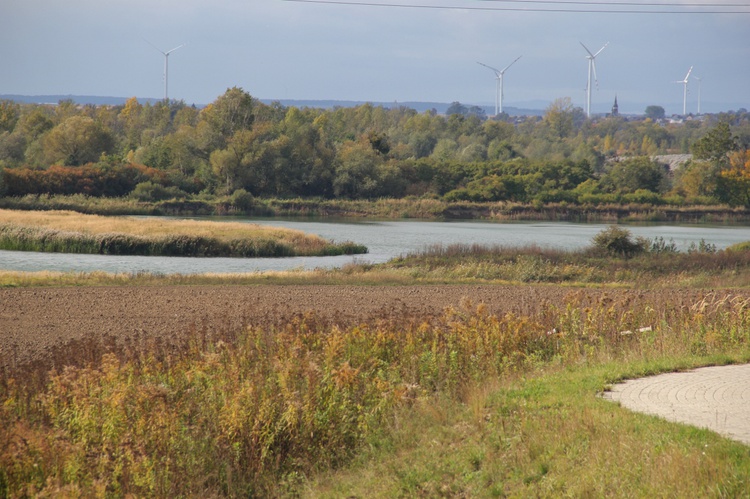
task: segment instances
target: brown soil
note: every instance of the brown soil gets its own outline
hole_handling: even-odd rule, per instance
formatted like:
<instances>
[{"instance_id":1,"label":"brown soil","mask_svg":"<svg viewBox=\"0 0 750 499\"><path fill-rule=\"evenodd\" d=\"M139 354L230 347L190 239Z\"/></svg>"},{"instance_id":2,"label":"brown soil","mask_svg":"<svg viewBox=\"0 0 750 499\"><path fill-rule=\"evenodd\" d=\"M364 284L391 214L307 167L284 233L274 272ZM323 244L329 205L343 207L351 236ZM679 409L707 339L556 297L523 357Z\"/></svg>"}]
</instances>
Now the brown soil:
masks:
<instances>
[{"instance_id":1,"label":"brown soil","mask_svg":"<svg viewBox=\"0 0 750 499\"><path fill-rule=\"evenodd\" d=\"M347 323L394 317L426 318L441 313L447 306L459 306L466 298L475 304L485 303L490 313L502 314L508 312L535 314L545 302L562 303L569 294L576 293L585 301L595 301L605 295L634 304L641 300L674 301L688 305L700 300L707 292L693 291L660 291L574 289L557 286L341 286L191 286L20 288L0 289L0 365L11 366L42 360L57 348L77 341L106 337L119 340L130 337L155 338L168 342L178 341L192 330L226 330L244 325L279 321L297 314L313 311L326 320Z\"/></svg>"}]
</instances>

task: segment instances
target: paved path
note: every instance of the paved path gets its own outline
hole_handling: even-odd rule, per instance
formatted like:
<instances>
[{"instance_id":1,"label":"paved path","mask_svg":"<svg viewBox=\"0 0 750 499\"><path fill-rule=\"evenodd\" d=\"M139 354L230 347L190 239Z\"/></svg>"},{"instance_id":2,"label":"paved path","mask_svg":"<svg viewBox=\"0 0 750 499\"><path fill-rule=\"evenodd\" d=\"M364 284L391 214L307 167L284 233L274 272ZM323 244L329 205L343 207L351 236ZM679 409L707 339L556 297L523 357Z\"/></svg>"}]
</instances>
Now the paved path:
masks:
<instances>
[{"instance_id":1,"label":"paved path","mask_svg":"<svg viewBox=\"0 0 750 499\"><path fill-rule=\"evenodd\" d=\"M750 364L699 368L686 372L670 373L627 381L613 386L612 390L603 394L603 398L618 402L623 406L634 411L660 416L670 421L679 422L709 429L730 438L750 445Z\"/></svg>"}]
</instances>

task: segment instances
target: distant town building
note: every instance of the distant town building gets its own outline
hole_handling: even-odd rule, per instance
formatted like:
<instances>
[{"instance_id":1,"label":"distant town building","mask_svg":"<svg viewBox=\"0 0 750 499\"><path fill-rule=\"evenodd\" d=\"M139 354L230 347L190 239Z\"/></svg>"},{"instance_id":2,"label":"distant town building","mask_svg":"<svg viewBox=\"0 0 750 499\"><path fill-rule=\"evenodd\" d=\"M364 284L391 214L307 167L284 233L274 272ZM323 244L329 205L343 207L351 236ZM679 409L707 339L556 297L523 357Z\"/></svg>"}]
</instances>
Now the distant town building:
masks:
<instances>
[{"instance_id":1,"label":"distant town building","mask_svg":"<svg viewBox=\"0 0 750 499\"><path fill-rule=\"evenodd\" d=\"M619 108L616 94L613 106L611 112L611 116L615 117L619 116Z\"/></svg>"}]
</instances>

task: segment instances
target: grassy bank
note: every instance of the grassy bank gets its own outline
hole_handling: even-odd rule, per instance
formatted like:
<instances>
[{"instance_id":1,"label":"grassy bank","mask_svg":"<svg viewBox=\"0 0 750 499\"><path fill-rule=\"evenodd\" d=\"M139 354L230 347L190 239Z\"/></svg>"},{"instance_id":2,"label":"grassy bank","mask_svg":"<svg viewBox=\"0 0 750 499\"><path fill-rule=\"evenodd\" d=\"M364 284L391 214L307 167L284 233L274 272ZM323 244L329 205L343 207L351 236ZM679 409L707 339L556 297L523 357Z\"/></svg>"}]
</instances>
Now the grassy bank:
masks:
<instances>
[{"instance_id":1,"label":"grassy bank","mask_svg":"<svg viewBox=\"0 0 750 499\"><path fill-rule=\"evenodd\" d=\"M9 495L143 495L165 497L188 495L273 496L298 494L371 497L459 495L494 496L614 495L625 496L663 495L742 496L750 482L750 456L746 448L710 434L632 414L596 398L596 393L621 378L681 367L750 359L750 306L729 292L707 294L691 307L674 305L667 295L641 307L603 297L599 303L584 302L574 292L562 303L548 303L532 316L488 315L483 306L467 302L430 321L376 320L344 329L310 315L293 318L275 327L250 327L242 331L197 331L186 346L155 344L108 349L88 342L69 349L54 363L69 366L42 377L26 373L5 373L0 388L0 492ZM648 325L650 329L634 335L619 334Z\"/></svg>"},{"instance_id":2,"label":"grassy bank","mask_svg":"<svg viewBox=\"0 0 750 499\"><path fill-rule=\"evenodd\" d=\"M687 252L679 252L672 247L663 245L663 241L650 241L651 247L636 255L626 256L603 252L593 246L579 251L567 251L535 247L517 248L513 247L469 245L433 246L420 252L397 258L380 266L381 271L410 276L415 279L428 279L450 281L545 283L588 285L601 285L610 284L641 287L696 286L744 287L750 285L750 252L737 247L718 251L700 242Z\"/></svg>"},{"instance_id":3,"label":"grassy bank","mask_svg":"<svg viewBox=\"0 0 750 499\"><path fill-rule=\"evenodd\" d=\"M239 274L163 275L144 273L109 274L102 272L85 273L0 271L0 287L108 285L251 285L274 284L347 285L448 284L554 284L570 286L610 286L671 289L677 287L709 288L726 287L745 288L750 286L750 252L745 243L720 251L703 248L698 243L693 250L686 252L650 250L638 255L627 257L597 252L594 247L576 251L564 251L534 247L514 247L467 245L436 246L377 265L353 263L338 269L305 271L301 270Z\"/></svg>"},{"instance_id":4,"label":"grassy bank","mask_svg":"<svg viewBox=\"0 0 750 499\"><path fill-rule=\"evenodd\" d=\"M95 198L82 195L61 196L28 195L23 197L0 197L0 208L19 210L71 210L89 214L108 215L235 215L273 217L347 217L393 219L434 219L439 220L476 219L502 221L536 220L541 221L610 222L626 221L739 223L750 221L750 209L725 206L682 206L639 204L576 205L568 203L535 204L511 202L449 202L439 199L417 198L367 200L323 199L271 199L255 198L249 206L238 207L232 204L231 198L219 197L151 202L138 201L131 198Z\"/></svg>"},{"instance_id":5,"label":"grassy bank","mask_svg":"<svg viewBox=\"0 0 750 499\"><path fill-rule=\"evenodd\" d=\"M333 243L317 236L290 229L261 226L254 224L177 220L140 219L127 217L107 217L83 214L67 211L22 211L0 210L0 249L10 250L129 255L196 256L274 257L289 256L315 256L365 253L367 248L351 243Z\"/></svg>"}]
</instances>

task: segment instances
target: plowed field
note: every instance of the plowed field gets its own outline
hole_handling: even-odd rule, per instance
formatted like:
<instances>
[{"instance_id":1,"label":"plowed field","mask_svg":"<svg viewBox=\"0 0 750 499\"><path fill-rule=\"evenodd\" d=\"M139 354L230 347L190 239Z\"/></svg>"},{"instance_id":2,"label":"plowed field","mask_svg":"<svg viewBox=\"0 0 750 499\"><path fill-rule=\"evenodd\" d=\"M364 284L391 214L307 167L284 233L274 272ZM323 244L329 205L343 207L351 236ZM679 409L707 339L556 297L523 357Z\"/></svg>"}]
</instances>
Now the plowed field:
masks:
<instances>
[{"instance_id":1,"label":"plowed field","mask_svg":"<svg viewBox=\"0 0 750 499\"><path fill-rule=\"evenodd\" d=\"M0 363L14 365L42 359L56 348L75 340L100 337L122 339L135 336L160 339L169 342L177 341L188 332L198 329L226 329L248 324L276 322L297 314L313 311L323 318L343 325L381 318L428 318L440 313L448 306L459 306L466 298L475 304L484 303L492 314L511 312L533 315L546 303L562 303L573 294L577 295L577 303L596 303L605 294L625 307L648 303L654 307L665 303L691 305L705 296L709 291L679 290L628 290L576 289L557 286L460 286L456 285L418 286L185 286L22 288L0 289Z\"/></svg>"}]
</instances>

